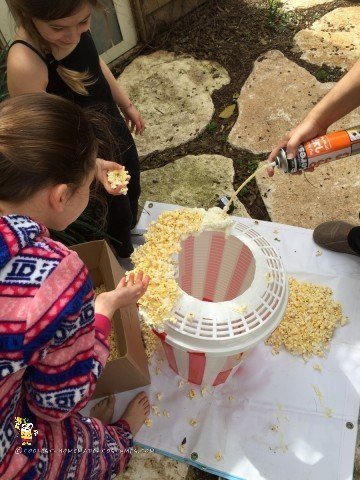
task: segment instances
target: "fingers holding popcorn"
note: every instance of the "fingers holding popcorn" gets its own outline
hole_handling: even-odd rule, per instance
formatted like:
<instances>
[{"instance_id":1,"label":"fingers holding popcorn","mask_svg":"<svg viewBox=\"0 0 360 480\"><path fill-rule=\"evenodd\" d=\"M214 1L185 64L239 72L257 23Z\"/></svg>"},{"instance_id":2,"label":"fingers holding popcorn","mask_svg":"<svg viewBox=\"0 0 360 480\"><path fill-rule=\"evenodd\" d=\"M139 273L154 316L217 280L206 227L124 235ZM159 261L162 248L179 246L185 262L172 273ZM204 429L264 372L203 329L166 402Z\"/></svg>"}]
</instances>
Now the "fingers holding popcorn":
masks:
<instances>
[{"instance_id":1,"label":"fingers holding popcorn","mask_svg":"<svg viewBox=\"0 0 360 480\"><path fill-rule=\"evenodd\" d=\"M128 171L123 167L121 169L109 170L107 173L107 179L110 185L113 194L119 194L126 195L128 191L128 185L131 178Z\"/></svg>"},{"instance_id":2,"label":"fingers holding popcorn","mask_svg":"<svg viewBox=\"0 0 360 480\"><path fill-rule=\"evenodd\" d=\"M115 289L111 291L99 294L96 299L95 306L95 311L111 318L115 311L119 308L125 307L136 303L146 291L150 282L150 278L142 272L137 273L136 276L133 272L127 277L123 277Z\"/></svg>"}]
</instances>

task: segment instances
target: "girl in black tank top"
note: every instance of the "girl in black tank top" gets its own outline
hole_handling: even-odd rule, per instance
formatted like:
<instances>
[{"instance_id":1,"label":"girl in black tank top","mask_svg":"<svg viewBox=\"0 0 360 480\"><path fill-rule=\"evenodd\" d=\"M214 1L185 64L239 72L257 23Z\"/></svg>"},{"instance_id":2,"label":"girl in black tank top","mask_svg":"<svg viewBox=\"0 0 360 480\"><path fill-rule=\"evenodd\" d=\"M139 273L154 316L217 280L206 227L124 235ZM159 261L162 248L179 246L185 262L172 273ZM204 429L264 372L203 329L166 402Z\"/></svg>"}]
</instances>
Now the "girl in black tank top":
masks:
<instances>
[{"instance_id":1,"label":"girl in black tank top","mask_svg":"<svg viewBox=\"0 0 360 480\"><path fill-rule=\"evenodd\" d=\"M119 110L119 106L123 111L126 118L137 133L142 133L144 129L143 120L127 96L123 91L120 106L115 102L113 93L116 88L115 80L109 70L100 59L90 32L88 29L82 33L76 46L71 52L60 60L56 60L52 53L44 53L34 47L32 43L18 39L11 44L10 48L20 43L35 52L47 66L48 76L47 92L63 97L83 107L91 107L106 115L110 120L111 132L115 139L116 143L113 154L115 158L110 159L124 166L131 176L127 195L112 195L104 190L108 206L107 233L119 241L112 244L120 258L129 257L133 250L130 232L137 222L138 208L138 201L140 194L140 169L138 156L135 144L130 131ZM86 87L88 94L84 95L77 92L68 85L59 74L58 66L64 67L74 72L87 73L92 82ZM47 29L49 24L63 24L63 17L56 20L42 22ZM26 78L24 78L24 93L30 93L31 90L26 90ZM104 151L100 146L99 157L104 157ZM38 15L32 16L37 19L41 17ZM86 4L83 8L90 8ZM72 13L65 17L71 17ZM111 88L108 78L112 84Z\"/></svg>"}]
</instances>

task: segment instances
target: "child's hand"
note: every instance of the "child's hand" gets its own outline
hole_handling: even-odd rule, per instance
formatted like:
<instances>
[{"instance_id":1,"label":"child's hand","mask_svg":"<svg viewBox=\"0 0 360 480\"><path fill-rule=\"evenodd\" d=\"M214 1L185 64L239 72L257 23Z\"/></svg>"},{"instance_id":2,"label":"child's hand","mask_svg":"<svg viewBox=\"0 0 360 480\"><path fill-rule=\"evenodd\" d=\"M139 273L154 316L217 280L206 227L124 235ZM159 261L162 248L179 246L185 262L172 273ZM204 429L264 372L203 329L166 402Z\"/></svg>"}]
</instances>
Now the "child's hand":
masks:
<instances>
[{"instance_id":1,"label":"child's hand","mask_svg":"<svg viewBox=\"0 0 360 480\"><path fill-rule=\"evenodd\" d=\"M122 189L127 185L118 185L115 189L111 187L107 177L107 172L113 170L119 170L124 169L124 167L115 162L105 160L97 157L96 162L96 167L95 174L96 178L104 187L107 192L112 195L122 195Z\"/></svg>"},{"instance_id":2,"label":"child's hand","mask_svg":"<svg viewBox=\"0 0 360 480\"><path fill-rule=\"evenodd\" d=\"M131 104L127 107L122 107L121 110L125 118L127 124L131 132L135 132L136 136L138 134L142 135L144 132L145 128L145 124L139 112L134 105Z\"/></svg>"},{"instance_id":3,"label":"child's hand","mask_svg":"<svg viewBox=\"0 0 360 480\"><path fill-rule=\"evenodd\" d=\"M95 312L111 318L116 310L122 307L125 307L136 303L146 291L149 284L150 279L148 276L144 276L143 272L139 272L136 276L132 272L129 276L128 281L124 276L120 281L115 290L99 294L95 301Z\"/></svg>"}]
</instances>

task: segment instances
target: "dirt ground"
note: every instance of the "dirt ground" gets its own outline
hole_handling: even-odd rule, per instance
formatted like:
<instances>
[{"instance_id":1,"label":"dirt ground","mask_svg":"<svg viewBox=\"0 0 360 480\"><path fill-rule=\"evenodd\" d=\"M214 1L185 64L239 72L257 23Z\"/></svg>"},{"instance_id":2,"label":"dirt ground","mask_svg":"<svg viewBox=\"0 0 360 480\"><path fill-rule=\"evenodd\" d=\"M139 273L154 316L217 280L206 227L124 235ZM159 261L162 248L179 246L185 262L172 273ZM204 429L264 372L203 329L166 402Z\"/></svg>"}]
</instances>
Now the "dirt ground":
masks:
<instances>
[{"instance_id":1,"label":"dirt ground","mask_svg":"<svg viewBox=\"0 0 360 480\"><path fill-rule=\"evenodd\" d=\"M214 93L215 112L212 120L202 134L196 139L178 147L151 154L142 160L141 166L142 170L152 169L166 164L188 154L216 153L233 159L236 174L234 184L235 188L256 169L258 162L264 159L267 155L254 155L248 151L235 149L227 141L228 135L237 117L237 110L231 118L224 120L219 117L220 112L228 105L235 103L243 85L250 73L257 57L271 49L279 49L289 58L305 68L322 82L337 81L341 75L339 70L326 67L319 68L301 60L299 55L292 52L294 35L300 30L309 26L317 19L333 9L342 6L350 6L359 3L343 0L337 0L328 4L294 12L285 13L280 10L276 0L209 0L201 6L183 18L166 31L158 35L137 54L148 54L160 49L192 55L196 58L216 61L227 70L231 78L231 83ZM257 219L270 220L255 181L240 193L240 199L252 217ZM132 57L115 68L115 73L120 74Z\"/></svg>"}]
</instances>

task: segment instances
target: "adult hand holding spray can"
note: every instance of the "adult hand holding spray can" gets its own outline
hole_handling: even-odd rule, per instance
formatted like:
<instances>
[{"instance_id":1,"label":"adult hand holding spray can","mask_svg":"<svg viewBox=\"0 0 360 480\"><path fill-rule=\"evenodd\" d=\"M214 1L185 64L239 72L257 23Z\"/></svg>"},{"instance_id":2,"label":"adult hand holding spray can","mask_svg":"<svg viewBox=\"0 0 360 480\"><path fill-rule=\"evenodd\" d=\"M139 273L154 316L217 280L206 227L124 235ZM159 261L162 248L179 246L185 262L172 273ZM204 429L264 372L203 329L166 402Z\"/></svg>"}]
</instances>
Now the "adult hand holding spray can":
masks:
<instances>
[{"instance_id":1,"label":"adult hand holding spray can","mask_svg":"<svg viewBox=\"0 0 360 480\"><path fill-rule=\"evenodd\" d=\"M289 158L284 148L277 149L278 153L274 155L274 150L268 159L274 161L268 165L271 167L277 167L288 173L296 173L304 170L308 170L325 163L360 153L360 125L344 130L333 132L316 137L299 145L297 153L293 158Z\"/></svg>"}]
</instances>

